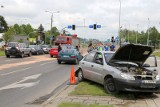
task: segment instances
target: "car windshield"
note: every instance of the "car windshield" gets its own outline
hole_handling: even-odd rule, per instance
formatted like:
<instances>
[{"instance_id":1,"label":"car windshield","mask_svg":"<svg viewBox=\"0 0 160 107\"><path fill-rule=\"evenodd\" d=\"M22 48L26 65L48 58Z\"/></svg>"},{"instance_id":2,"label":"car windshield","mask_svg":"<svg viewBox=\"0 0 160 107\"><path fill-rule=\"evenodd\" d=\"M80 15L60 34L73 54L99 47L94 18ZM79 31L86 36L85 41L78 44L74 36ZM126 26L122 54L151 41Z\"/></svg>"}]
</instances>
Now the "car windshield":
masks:
<instances>
[{"instance_id":1,"label":"car windshield","mask_svg":"<svg viewBox=\"0 0 160 107\"><path fill-rule=\"evenodd\" d=\"M58 48L58 46L52 46L52 48Z\"/></svg>"},{"instance_id":2,"label":"car windshield","mask_svg":"<svg viewBox=\"0 0 160 107\"><path fill-rule=\"evenodd\" d=\"M108 62L114 54L115 53L105 53L104 55L106 63L108 63Z\"/></svg>"},{"instance_id":3,"label":"car windshield","mask_svg":"<svg viewBox=\"0 0 160 107\"><path fill-rule=\"evenodd\" d=\"M8 47L18 47L18 43L8 43Z\"/></svg>"},{"instance_id":4,"label":"car windshield","mask_svg":"<svg viewBox=\"0 0 160 107\"><path fill-rule=\"evenodd\" d=\"M29 45L30 48L35 48L35 45Z\"/></svg>"},{"instance_id":5,"label":"car windshield","mask_svg":"<svg viewBox=\"0 0 160 107\"><path fill-rule=\"evenodd\" d=\"M49 48L49 46L47 45L41 45L41 48Z\"/></svg>"},{"instance_id":6,"label":"car windshield","mask_svg":"<svg viewBox=\"0 0 160 107\"><path fill-rule=\"evenodd\" d=\"M57 40L58 41L62 42L66 42L67 40L67 38L62 37L58 37Z\"/></svg>"},{"instance_id":7,"label":"car windshield","mask_svg":"<svg viewBox=\"0 0 160 107\"><path fill-rule=\"evenodd\" d=\"M61 53L70 54L74 54L75 53L75 49L65 49L61 51Z\"/></svg>"}]
</instances>

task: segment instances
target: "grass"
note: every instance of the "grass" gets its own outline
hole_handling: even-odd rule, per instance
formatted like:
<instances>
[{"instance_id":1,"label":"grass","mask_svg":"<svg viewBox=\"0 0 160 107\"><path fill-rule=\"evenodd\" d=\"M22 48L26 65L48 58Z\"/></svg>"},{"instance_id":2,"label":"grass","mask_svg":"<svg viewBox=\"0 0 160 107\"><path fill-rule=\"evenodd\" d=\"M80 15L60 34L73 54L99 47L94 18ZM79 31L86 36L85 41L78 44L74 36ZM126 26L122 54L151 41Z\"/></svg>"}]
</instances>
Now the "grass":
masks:
<instances>
[{"instance_id":1,"label":"grass","mask_svg":"<svg viewBox=\"0 0 160 107\"><path fill-rule=\"evenodd\" d=\"M72 95L85 95L100 96L106 96L109 94L105 93L103 86L99 84L97 84L93 82L87 81L83 81L85 82L80 82L74 91L69 94Z\"/></svg>"},{"instance_id":2,"label":"grass","mask_svg":"<svg viewBox=\"0 0 160 107\"><path fill-rule=\"evenodd\" d=\"M5 56L5 55L4 51L0 51L0 56Z\"/></svg>"},{"instance_id":3,"label":"grass","mask_svg":"<svg viewBox=\"0 0 160 107\"><path fill-rule=\"evenodd\" d=\"M70 95L84 95L99 96L112 96L122 99L135 99L135 94L130 92L121 92L118 94L116 94L112 95L105 92L104 89L103 85L98 84L90 81L82 81L84 82L80 82L74 91L71 92Z\"/></svg>"},{"instance_id":4,"label":"grass","mask_svg":"<svg viewBox=\"0 0 160 107\"><path fill-rule=\"evenodd\" d=\"M111 105L103 105L93 104L87 105L87 104L73 103L69 103L65 102L67 103L62 103L57 107L114 107Z\"/></svg>"},{"instance_id":5,"label":"grass","mask_svg":"<svg viewBox=\"0 0 160 107\"><path fill-rule=\"evenodd\" d=\"M156 52L154 53L152 54L159 57L160 57L160 52Z\"/></svg>"}]
</instances>

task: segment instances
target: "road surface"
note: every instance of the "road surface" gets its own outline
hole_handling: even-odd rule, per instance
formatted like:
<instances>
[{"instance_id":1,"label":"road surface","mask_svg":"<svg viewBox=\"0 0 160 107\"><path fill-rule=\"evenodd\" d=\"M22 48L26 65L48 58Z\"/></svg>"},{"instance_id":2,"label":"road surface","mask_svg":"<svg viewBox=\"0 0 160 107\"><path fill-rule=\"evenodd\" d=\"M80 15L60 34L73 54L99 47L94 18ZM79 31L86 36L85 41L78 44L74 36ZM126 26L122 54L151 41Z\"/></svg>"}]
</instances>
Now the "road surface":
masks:
<instances>
[{"instance_id":1,"label":"road surface","mask_svg":"<svg viewBox=\"0 0 160 107\"><path fill-rule=\"evenodd\" d=\"M57 64L57 62L55 58L50 58L48 54L46 55L42 55L29 57L21 58L10 58L0 57L0 107L39 107L40 105L54 94L62 87L67 84L70 74L70 72L72 64L60 64L62 65ZM75 66L75 70L76 68L78 66Z\"/></svg>"}]
</instances>

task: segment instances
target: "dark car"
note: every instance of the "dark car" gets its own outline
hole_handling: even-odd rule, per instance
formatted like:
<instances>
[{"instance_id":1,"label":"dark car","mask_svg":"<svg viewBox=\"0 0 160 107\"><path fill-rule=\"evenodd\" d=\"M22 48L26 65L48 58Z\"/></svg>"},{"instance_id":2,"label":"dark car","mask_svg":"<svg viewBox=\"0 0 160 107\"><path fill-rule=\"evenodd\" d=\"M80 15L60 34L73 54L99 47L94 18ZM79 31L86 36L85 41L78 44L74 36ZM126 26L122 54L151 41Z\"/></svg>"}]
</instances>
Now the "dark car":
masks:
<instances>
[{"instance_id":1,"label":"dark car","mask_svg":"<svg viewBox=\"0 0 160 107\"><path fill-rule=\"evenodd\" d=\"M30 50L31 48L32 56L34 54L35 55L44 54L44 52L42 48L41 49L40 45L29 45Z\"/></svg>"},{"instance_id":2,"label":"dark car","mask_svg":"<svg viewBox=\"0 0 160 107\"><path fill-rule=\"evenodd\" d=\"M49 53L51 47L48 45L41 45L41 49L42 48L44 53L47 54Z\"/></svg>"},{"instance_id":3,"label":"dark car","mask_svg":"<svg viewBox=\"0 0 160 107\"><path fill-rule=\"evenodd\" d=\"M76 49L63 49L58 53L58 57L57 60L58 64L61 64L61 62L69 62L73 63L78 64L79 62L83 57Z\"/></svg>"},{"instance_id":4,"label":"dark car","mask_svg":"<svg viewBox=\"0 0 160 107\"><path fill-rule=\"evenodd\" d=\"M25 55L31 56L31 49L25 45L27 44L25 43L11 42L9 42L5 50L5 54L8 59L10 56L19 56L23 58Z\"/></svg>"},{"instance_id":5,"label":"dark car","mask_svg":"<svg viewBox=\"0 0 160 107\"><path fill-rule=\"evenodd\" d=\"M78 78L79 81L82 81L84 79L88 79L95 82L99 83L103 85L106 92L112 94L117 93L120 91L142 92L151 93L156 92L160 92L160 77L158 73L157 62L156 57L154 56L149 56L151 55L153 51L153 47L147 46L130 44L126 44L118 49L116 52L110 51L93 51L86 55L79 63L79 68L75 73Z\"/></svg>"}]
</instances>

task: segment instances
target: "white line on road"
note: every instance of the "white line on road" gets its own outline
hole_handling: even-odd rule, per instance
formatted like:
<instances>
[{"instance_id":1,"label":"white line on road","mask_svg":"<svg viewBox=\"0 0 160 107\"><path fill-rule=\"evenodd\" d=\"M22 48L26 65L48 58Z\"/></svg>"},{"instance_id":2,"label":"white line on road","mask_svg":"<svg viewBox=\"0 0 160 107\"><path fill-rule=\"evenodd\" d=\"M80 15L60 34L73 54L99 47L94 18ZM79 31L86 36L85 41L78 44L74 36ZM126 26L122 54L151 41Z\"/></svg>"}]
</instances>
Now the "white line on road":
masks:
<instances>
[{"instance_id":1,"label":"white line on road","mask_svg":"<svg viewBox=\"0 0 160 107\"><path fill-rule=\"evenodd\" d=\"M11 59L9 60L4 60L7 62L13 61L17 59Z\"/></svg>"},{"instance_id":2,"label":"white line on road","mask_svg":"<svg viewBox=\"0 0 160 107\"><path fill-rule=\"evenodd\" d=\"M52 62L54 61L50 62L39 64L42 66L47 64L54 63Z\"/></svg>"},{"instance_id":3,"label":"white line on road","mask_svg":"<svg viewBox=\"0 0 160 107\"><path fill-rule=\"evenodd\" d=\"M25 68L18 70L13 71L8 73L0 74L1 76L5 76L11 74L18 72L27 70L33 68L31 67L27 67L29 68Z\"/></svg>"},{"instance_id":4,"label":"white line on road","mask_svg":"<svg viewBox=\"0 0 160 107\"><path fill-rule=\"evenodd\" d=\"M35 86L35 85L39 84L40 80L36 81L37 82L23 83L24 82L28 80L38 79L42 74L35 74L37 75L33 75L26 77L24 77L21 81L17 82L14 83L0 88L0 92L2 90L8 89L19 88L23 89Z\"/></svg>"}]
</instances>

